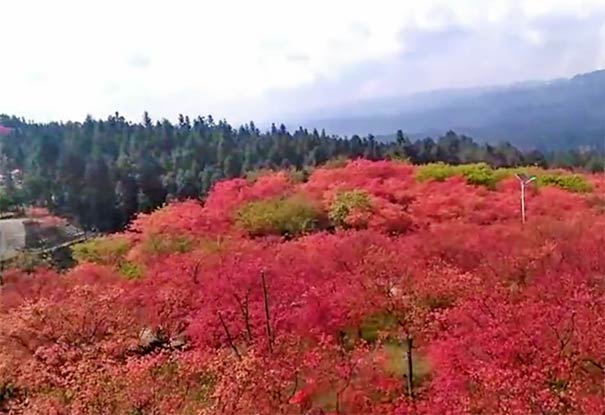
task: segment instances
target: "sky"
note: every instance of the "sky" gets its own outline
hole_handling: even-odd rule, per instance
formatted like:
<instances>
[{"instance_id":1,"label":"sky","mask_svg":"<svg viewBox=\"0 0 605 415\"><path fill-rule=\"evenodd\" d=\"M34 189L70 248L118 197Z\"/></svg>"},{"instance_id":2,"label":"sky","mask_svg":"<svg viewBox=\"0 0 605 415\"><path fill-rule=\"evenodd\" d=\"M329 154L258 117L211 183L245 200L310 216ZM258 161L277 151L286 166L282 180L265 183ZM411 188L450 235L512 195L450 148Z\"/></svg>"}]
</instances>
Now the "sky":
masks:
<instances>
[{"instance_id":1,"label":"sky","mask_svg":"<svg viewBox=\"0 0 605 415\"><path fill-rule=\"evenodd\" d=\"M237 123L253 120L260 122L322 111L355 101L443 88L493 85L529 80L565 77L605 67L605 0L374 0L370 1L342 0L196 0L146 1L126 0L22 0L0 2L0 111L39 121L60 120L82 120L88 114L101 118L118 111L131 120L139 120L145 110L154 118L175 119L180 112L192 116L209 114Z\"/></svg>"}]
</instances>

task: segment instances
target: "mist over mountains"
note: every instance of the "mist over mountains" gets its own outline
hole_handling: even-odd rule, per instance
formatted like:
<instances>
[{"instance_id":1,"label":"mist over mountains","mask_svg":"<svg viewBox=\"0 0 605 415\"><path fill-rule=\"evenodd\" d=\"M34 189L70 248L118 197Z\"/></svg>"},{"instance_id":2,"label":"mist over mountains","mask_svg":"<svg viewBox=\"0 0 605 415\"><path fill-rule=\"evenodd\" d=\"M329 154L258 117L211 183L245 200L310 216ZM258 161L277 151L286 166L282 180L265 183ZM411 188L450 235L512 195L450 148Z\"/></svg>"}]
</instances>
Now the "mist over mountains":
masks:
<instances>
[{"instance_id":1,"label":"mist over mountains","mask_svg":"<svg viewBox=\"0 0 605 415\"><path fill-rule=\"evenodd\" d=\"M450 129L489 142L508 141L523 148L558 149L584 147L605 148L605 70L598 70L569 78L546 81L533 81L494 87L437 90L398 97L391 97L366 100L307 114L301 117L300 124L310 127L324 128L327 132L341 135L366 134L370 133L384 139L394 138L395 132L399 129L416 138L439 135Z\"/></svg>"}]
</instances>

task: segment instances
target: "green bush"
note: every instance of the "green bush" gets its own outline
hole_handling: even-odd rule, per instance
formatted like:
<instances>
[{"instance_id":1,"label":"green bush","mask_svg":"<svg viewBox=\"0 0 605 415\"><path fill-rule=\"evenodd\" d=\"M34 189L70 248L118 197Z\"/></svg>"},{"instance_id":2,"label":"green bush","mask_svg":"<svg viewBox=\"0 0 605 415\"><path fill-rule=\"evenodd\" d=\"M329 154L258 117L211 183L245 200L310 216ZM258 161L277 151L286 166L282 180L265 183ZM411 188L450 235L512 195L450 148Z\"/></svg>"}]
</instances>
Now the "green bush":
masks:
<instances>
[{"instance_id":1,"label":"green bush","mask_svg":"<svg viewBox=\"0 0 605 415\"><path fill-rule=\"evenodd\" d=\"M485 186L489 188L495 188L496 182L496 177L492 168L488 165L484 163L479 163L477 164L464 165L456 167L456 170L459 170L465 178L467 183L475 185L481 185Z\"/></svg>"},{"instance_id":2,"label":"green bush","mask_svg":"<svg viewBox=\"0 0 605 415\"><path fill-rule=\"evenodd\" d=\"M592 187L583 176L575 174L554 173L545 171L534 167L526 167L504 168L493 169L485 163L470 164L454 166L440 162L424 165L419 167L416 177L419 181L430 180L442 181L454 176L463 176L469 184L480 185L490 188L495 188L496 184L502 180L514 177L517 174L523 173L529 176L533 175L537 177L536 182L538 186L556 186L568 191L575 192L590 192Z\"/></svg>"},{"instance_id":3,"label":"green bush","mask_svg":"<svg viewBox=\"0 0 605 415\"><path fill-rule=\"evenodd\" d=\"M327 169L337 169L346 167L350 160L345 156L339 156L334 158L330 159L324 163L321 167Z\"/></svg>"},{"instance_id":4,"label":"green bush","mask_svg":"<svg viewBox=\"0 0 605 415\"><path fill-rule=\"evenodd\" d=\"M406 156L398 154L391 154L388 159L393 162L401 164L409 165L413 164L410 158Z\"/></svg>"},{"instance_id":5,"label":"green bush","mask_svg":"<svg viewBox=\"0 0 605 415\"><path fill-rule=\"evenodd\" d=\"M592 191L592 187L590 183L587 182L583 176L575 174L570 175L554 174L544 174L537 177L537 184L540 186L555 186L571 192L583 193Z\"/></svg>"},{"instance_id":6,"label":"green bush","mask_svg":"<svg viewBox=\"0 0 605 415\"><path fill-rule=\"evenodd\" d=\"M125 257L131 246L130 241L124 237L114 236L112 237L105 237L97 238L77 244L72 247L72 256L78 262L90 262L104 265L111 266L127 279L136 279L141 277L143 273L141 267L136 263L126 260Z\"/></svg>"},{"instance_id":7,"label":"green bush","mask_svg":"<svg viewBox=\"0 0 605 415\"><path fill-rule=\"evenodd\" d=\"M536 176L536 184L538 187L547 186L555 186L571 192L588 192L592 191L592 186L582 175L565 173L565 171L550 172L534 167L522 168L519 167L515 168L502 168L495 170L495 176L496 182L505 179L511 178L518 174L522 173L528 176Z\"/></svg>"},{"instance_id":8,"label":"green bush","mask_svg":"<svg viewBox=\"0 0 605 415\"><path fill-rule=\"evenodd\" d=\"M321 217L321 212L318 206L300 194L283 198L276 198L251 202L238 211L236 219L237 225L253 236L279 235L286 236L296 236L311 231L319 226Z\"/></svg>"},{"instance_id":9,"label":"green bush","mask_svg":"<svg viewBox=\"0 0 605 415\"><path fill-rule=\"evenodd\" d=\"M312 167L306 167L308 168L300 169L292 168L288 170L288 174L291 179L294 183L303 183L307 181L313 169Z\"/></svg>"},{"instance_id":10,"label":"green bush","mask_svg":"<svg viewBox=\"0 0 605 415\"><path fill-rule=\"evenodd\" d=\"M436 163L430 163L419 167L418 171L416 176L418 180L423 181L429 180L444 181L448 178L452 177L457 174L456 167L451 165L446 164L442 162Z\"/></svg>"},{"instance_id":11,"label":"green bush","mask_svg":"<svg viewBox=\"0 0 605 415\"><path fill-rule=\"evenodd\" d=\"M107 265L115 265L122 261L124 257L130 249L131 245L130 241L124 237L115 236L111 237L102 237L89 240L72 246L72 255L75 260L79 262L89 262Z\"/></svg>"},{"instance_id":12,"label":"green bush","mask_svg":"<svg viewBox=\"0 0 605 415\"><path fill-rule=\"evenodd\" d=\"M494 178L496 183L501 181L507 179L514 177L515 174L522 173L528 174L520 169L512 168L499 168L495 170L494 171Z\"/></svg>"},{"instance_id":13,"label":"green bush","mask_svg":"<svg viewBox=\"0 0 605 415\"><path fill-rule=\"evenodd\" d=\"M48 259L46 255L39 254L39 253L23 251L18 253L17 255L5 262L5 268L15 268L27 273L31 273L35 271L38 267L49 267L52 265Z\"/></svg>"},{"instance_id":14,"label":"green bush","mask_svg":"<svg viewBox=\"0 0 605 415\"><path fill-rule=\"evenodd\" d=\"M198 245L200 249L204 252L209 253L217 253L224 252L229 248L229 244L228 239L219 236L214 238L204 238L198 241Z\"/></svg>"},{"instance_id":15,"label":"green bush","mask_svg":"<svg viewBox=\"0 0 605 415\"><path fill-rule=\"evenodd\" d=\"M302 169L298 169L294 167L287 169L276 170L265 168L257 169L246 172L244 176L249 183L254 183L259 179L265 176L269 175L273 175L279 172L283 172L286 173L290 180L294 183L302 183L306 181L310 175L313 169L311 166L307 166Z\"/></svg>"},{"instance_id":16,"label":"green bush","mask_svg":"<svg viewBox=\"0 0 605 415\"><path fill-rule=\"evenodd\" d=\"M544 173L544 170L540 168L532 166L520 167L506 167L495 169L494 171L496 182L506 179L513 178L518 174L524 174L528 176L538 176Z\"/></svg>"},{"instance_id":17,"label":"green bush","mask_svg":"<svg viewBox=\"0 0 605 415\"><path fill-rule=\"evenodd\" d=\"M374 343L380 338L381 334L386 334L394 330L397 326L397 322L394 316L387 313L380 313L369 316L364 320L359 328L358 335L359 333L360 338L369 343Z\"/></svg>"},{"instance_id":18,"label":"green bush","mask_svg":"<svg viewBox=\"0 0 605 415\"><path fill-rule=\"evenodd\" d=\"M17 202L13 194L12 194L5 189L4 188L0 188L0 212L4 213L15 208L17 204Z\"/></svg>"},{"instance_id":19,"label":"green bush","mask_svg":"<svg viewBox=\"0 0 605 415\"><path fill-rule=\"evenodd\" d=\"M124 260L120 263L118 267L118 271L127 279L137 279L142 277L143 273L142 268L137 264L133 262Z\"/></svg>"},{"instance_id":20,"label":"green bush","mask_svg":"<svg viewBox=\"0 0 605 415\"><path fill-rule=\"evenodd\" d=\"M331 205L328 214L329 219L334 225L344 227L346 224L346 219L352 210L371 210L371 201L368 193L362 190L352 190L339 193Z\"/></svg>"},{"instance_id":21,"label":"green bush","mask_svg":"<svg viewBox=\"0 0 605 415\"><path fill-rule=\"evenodd\" d=\"M421 181L430 180L443 181L454 176L463 176L469 184L482 185L493 189L498 180L493 169L485 163L470 164L453 166L441 162L424 165L419 167L417 175L417 179Z\"/></svg>"},{"instance_id":22,"label":"green bush","mask_svg":"<svg viewBox=\"0 0 605 415\"><path fill-rule=\"evenodd\" d=\"M144 240L143 245L143 251L147 255L163 255L175 253L183 253L190 252L193 248L193 241L188 236L176 236L165 234L158 234L156 235L151 235Z\"/></svg>"},{"instance_id":23,"label":"green bush","mask_svg":"<svg viewBox=\"0 0 605 415\"><path fill-rule=\"evenodd\" d=\"M275 170L270 169L266 168L262 168L258 169L252 170L245 172L244 176L247 181L251 183L255 182L256 181L260 178L268 175L275 174Z\"/></svg>"}]
</instances>

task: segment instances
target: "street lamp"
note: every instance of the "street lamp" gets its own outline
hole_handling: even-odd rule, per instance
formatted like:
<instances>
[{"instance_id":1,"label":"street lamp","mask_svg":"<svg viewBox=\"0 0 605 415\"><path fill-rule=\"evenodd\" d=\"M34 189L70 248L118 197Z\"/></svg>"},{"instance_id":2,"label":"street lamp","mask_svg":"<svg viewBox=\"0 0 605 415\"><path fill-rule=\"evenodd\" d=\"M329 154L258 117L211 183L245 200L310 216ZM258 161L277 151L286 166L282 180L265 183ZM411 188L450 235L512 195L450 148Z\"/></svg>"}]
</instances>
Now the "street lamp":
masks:
<instances>
[{"instance_id":1,"label":"street lamp","mask_svg":"<svg viewBox=\"0 0 605 415\"><path fill-rule=\"evenodd\" d=\"M527 185L536 180L535 176L528 177L525 173L520 173L515 175L519 181L521 190L521 211L522 221L523 225L526 221L525 200L525 189Z\"/></svg>"}]
</instances>

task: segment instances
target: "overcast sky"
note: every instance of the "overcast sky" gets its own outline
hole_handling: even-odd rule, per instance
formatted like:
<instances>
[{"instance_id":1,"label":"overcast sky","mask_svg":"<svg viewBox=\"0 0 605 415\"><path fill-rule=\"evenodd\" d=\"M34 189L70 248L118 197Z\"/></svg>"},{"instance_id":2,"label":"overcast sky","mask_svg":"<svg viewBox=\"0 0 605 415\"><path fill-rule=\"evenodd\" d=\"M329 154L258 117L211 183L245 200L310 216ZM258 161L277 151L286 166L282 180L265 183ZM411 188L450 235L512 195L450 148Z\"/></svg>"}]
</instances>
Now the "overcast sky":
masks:
<instances>
[{"instance_id":1,"label":"overcast sky","mask_svg":"<svg viewBox=\"0 0 605 415\"><path fill-rule=\"evenodd\" d=\"M252 119L262 121L357 100L439 88L498 84L526 80L562 77L605 67L605 0L449 0L372 0L296 0L190 0L151 1L117 0L13 0L0 3L0 113L14 114L37 120L82 120L87 113L102 118L117 110L132 120L139 120L144 109L154 118L175 118L177 114L210 114L238 123Z\"/></svg>"}]
</instances>

